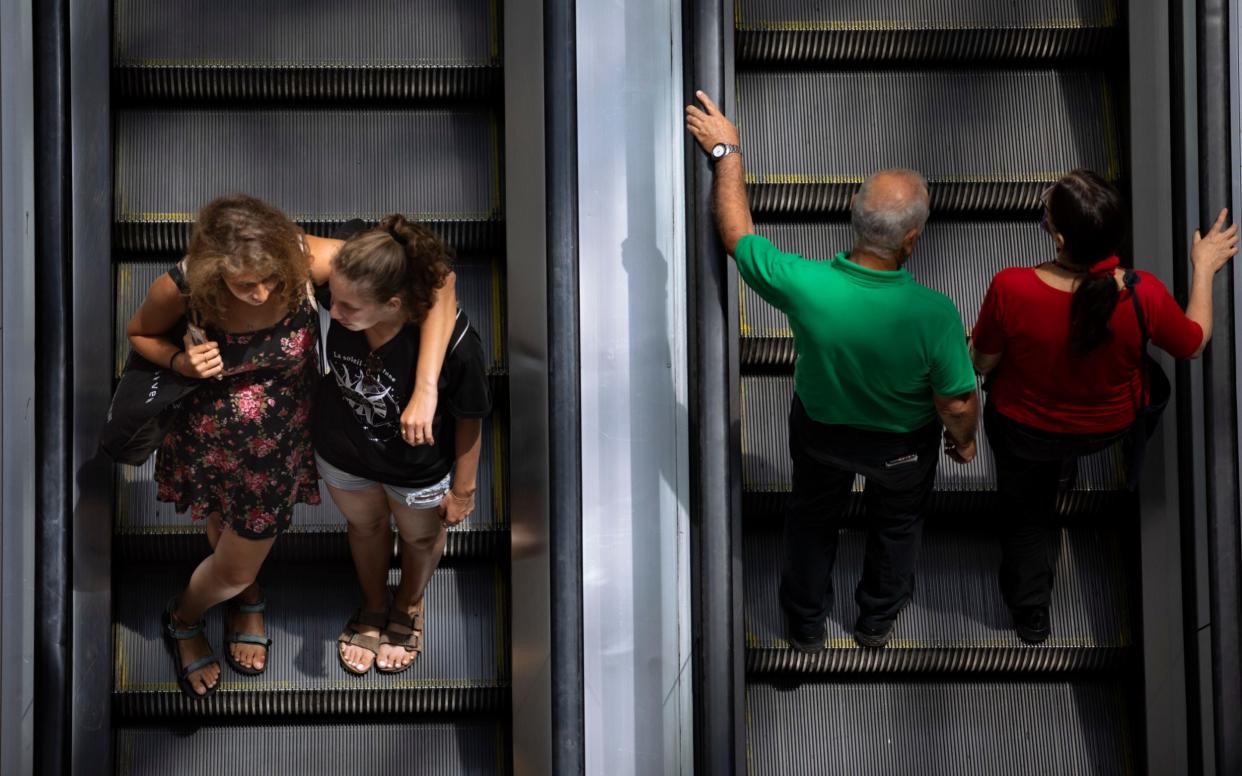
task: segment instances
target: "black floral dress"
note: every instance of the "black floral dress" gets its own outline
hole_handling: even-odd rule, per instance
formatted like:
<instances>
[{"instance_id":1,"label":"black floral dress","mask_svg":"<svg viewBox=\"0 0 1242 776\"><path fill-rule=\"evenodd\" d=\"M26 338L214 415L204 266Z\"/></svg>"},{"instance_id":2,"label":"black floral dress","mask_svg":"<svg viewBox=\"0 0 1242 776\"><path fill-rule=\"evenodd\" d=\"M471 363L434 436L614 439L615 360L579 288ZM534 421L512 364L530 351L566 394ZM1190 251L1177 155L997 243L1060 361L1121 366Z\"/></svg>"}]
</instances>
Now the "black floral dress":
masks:
<instances>
[{"instance_id":1,"label":"black floral dress","mask_svg":"<svg viewBox=\"0 0 1242 776\"><path fill-rule=\"evenodd\" d=\"M295 504L320 504L310 425L312 397L318 380L318 313L307 299L275 326L242 334L229 334L208 327L208 337L219 343L224 369L223 380L208 379L183 401L172 428L159 449L156 464L157 498L175 503L178 511L190 510L193 520L215 519L245 538L270 538L289 527Z\"/></svg>"}]
</instances>

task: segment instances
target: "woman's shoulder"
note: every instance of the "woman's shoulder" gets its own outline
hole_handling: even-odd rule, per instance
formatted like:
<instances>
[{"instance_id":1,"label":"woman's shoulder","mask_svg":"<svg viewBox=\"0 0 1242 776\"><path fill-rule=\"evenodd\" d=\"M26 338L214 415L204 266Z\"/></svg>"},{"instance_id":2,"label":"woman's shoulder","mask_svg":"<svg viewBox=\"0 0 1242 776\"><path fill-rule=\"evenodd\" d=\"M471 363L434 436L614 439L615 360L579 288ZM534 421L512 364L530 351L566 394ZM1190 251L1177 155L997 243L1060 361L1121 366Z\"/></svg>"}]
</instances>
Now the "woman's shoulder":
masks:
<instances>
[{"instance_id":1,"label":"woman's shoulder","mask_svg":"<svg viewBox=\"0 0 1242 776\"><path fill-rule=\"evenodd\" d=\"M1136 277L1138 282L1133 285L1140 299L1147 298L1162 298L1170 293L1159 277L1154 274L1144 270L1137 269L1132 271Z\"/></svg>"},{"instance_id":2,"label":"woman's shoulder","mask_svg":"<svg viewBox=\"0 0 1242 776\"><path fill-rule=\"evenodd\" d=\"M1005 294L1018 293L1033 288L1040 282L1035 273L1035 267L1029 266L1014 266L1004 268L997 272L991 280L990 289L993 293Z\"/></svg>"}]
</instances>

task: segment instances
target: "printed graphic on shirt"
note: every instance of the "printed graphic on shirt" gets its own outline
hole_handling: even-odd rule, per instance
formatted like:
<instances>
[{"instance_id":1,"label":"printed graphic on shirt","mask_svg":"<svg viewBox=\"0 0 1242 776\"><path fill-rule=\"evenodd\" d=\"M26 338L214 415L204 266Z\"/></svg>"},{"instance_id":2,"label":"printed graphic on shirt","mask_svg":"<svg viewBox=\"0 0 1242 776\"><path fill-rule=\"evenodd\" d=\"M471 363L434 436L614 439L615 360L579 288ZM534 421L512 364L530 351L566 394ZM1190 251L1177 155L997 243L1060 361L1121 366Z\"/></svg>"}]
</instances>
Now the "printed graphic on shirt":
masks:
<instances>
[{"instance_id":1,"label":"printed graphic on shirt","mask_svg":"<svg viewBox=\"0 0 1242 776\"><path fill-rule=\"evenodd\" d=\"M335 352L331 360L333 374L343 399L351 408L368 438L381 444L399 436L401 410L394 396L393 385L384 385L384 378L393 379L384 369L374 376L370 375L361 359Z\"/></svg>"}]
</instances>

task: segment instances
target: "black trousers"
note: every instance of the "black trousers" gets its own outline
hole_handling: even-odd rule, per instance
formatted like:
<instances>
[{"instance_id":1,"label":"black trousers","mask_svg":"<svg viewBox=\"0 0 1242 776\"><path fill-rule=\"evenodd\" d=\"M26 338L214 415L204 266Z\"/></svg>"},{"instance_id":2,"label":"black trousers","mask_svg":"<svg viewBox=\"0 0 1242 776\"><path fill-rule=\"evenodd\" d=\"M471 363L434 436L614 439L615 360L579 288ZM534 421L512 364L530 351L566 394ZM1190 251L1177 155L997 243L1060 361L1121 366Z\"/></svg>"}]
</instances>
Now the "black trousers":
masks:
<instances>
[{"instance_id":1,"label":"black trousers","mask_svg":"<svg viewBox=\"0 0 1242 776\"><path fill-rule=\"evenodd\" d=\"M998 521L1001 527L1002 560L999 577L1003 595L1010 608L1047 607L1050 601L1056 559L1059 554L1060 531L1055 512L1058 493L1073 486L1079 457L1095 453L1115 443L1126 434L1126 429L1102 434L1073 434L1048 432L1019 423L995 410L989 401L984 412L985 429L994 458L998 493L1002 511Z\"/></svg>"},{"instance_id":2,"label":"black trousers","mask_svg":"<svg viewBox=\"0 0 1242 776\"><path fill-rule=\"evenodd\" d=\"M921 538L924 506L933 486L939 458L941 424L937 420L912 433L887 433L819 423L809 417L795 393L789 419L789 443L793 466L793 489L786 503L784 530L784 558L779 591L782 605L793 624L818 626L828 616L833 606L832 572L845 511L856 472L866 477L864 500L868 529L863 574L855 593L863 621L872 627L894 619L913 590L913 574Z\"/></svg>"}]
</instances>

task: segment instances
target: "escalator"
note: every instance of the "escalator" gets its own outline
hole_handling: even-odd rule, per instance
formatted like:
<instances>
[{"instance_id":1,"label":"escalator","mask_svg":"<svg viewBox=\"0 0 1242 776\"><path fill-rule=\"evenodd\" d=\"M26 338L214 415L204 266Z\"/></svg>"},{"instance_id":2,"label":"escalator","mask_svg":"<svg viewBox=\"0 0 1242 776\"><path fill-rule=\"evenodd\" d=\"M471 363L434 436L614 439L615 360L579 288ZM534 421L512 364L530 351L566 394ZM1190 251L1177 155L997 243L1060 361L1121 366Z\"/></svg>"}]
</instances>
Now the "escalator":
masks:
<instances>
[{"instance_id":1,"label":"escalator","mask_svg":"<svg viewBox=\"0 0 1242 776\"><path fill-rule=\"evenodd\" d=\"M113 528L112 714L116 774L371 773L503 774L511 772L506 359L502 171L503 105L499 0L396 0L165 3L154 0L113 0L112 37L114 343L118 375L128 348L123 329L150 284L183 253L195 211L215 196L241 191L277 205L310 233L328 236L354 217L373 223L388 212L403 212L437 229L457 254L458 298L482 337L494 390L495 411L484 423L477 510L450 533L445 559L427 590L426 650L405 674L350 676L337 663L335 638L359 598L342 519L322 486L323 505L297 507L292 528L279 539L259 578L270 602L265 626L273 642L265 674L249 678L224 667L220 692L197 703L180 694L160 635L159 612L209 550L200 526L154 498L153 460L141 467L118 467ZM207 637L221 655L222 611L208 613Z\"/></svg>"},{"instance_id":2,"label":"escalator","mask_svg":"<svg viewBox=\"0 0 1242 776\"><path fill-rule=\"evenodd\" d=\"M746 767L749 774L894 773L959 774L1133 773L1142 771L1141 685L1134 548L1121 526L1133 524L1136 505L1122 490L1124 476L1116 450L1079 460L1076 483L1057 502L1062 529L1048 642L1033 647L1016 638L995 578L1001 552L992 528L1001 520L990 453L983 437L976 461L961 467L943 456L928 513L912 603L901 613L886 649L863 650L851 636L858 613L851 593L862 570L862 479L856 484L833 578L838 602L829 620L826 650L809 656L788 646L776 593L780 559L781 505L791 483L786 424L793 390L793 335L784 317L742 286L738 300L740 382ZM851 246L848 201L865 176L883 167L907 166L924 172L931 189L932 219L908 267L916 279L954 299L968 335L990 279L1001 268L1050 260L1050 242L1039 226L1041 191L1063 172L1080 166L1097 170L1125 188L1125 51L1124 20L1111 0L1041 0L1032 3L956 2L805 3L792 0L739 0L734 13L737 114L756 229L783 249L823 260Z\"/></svg>"}]
</instances>

